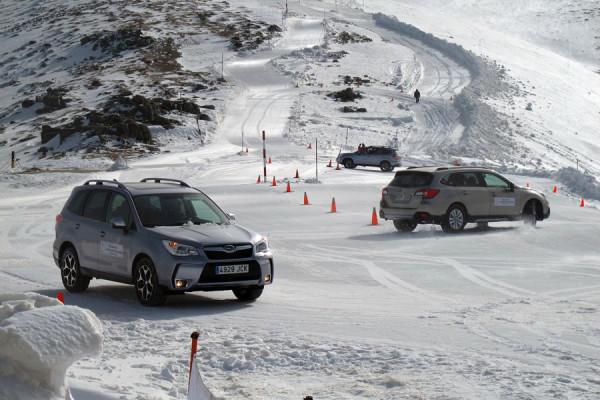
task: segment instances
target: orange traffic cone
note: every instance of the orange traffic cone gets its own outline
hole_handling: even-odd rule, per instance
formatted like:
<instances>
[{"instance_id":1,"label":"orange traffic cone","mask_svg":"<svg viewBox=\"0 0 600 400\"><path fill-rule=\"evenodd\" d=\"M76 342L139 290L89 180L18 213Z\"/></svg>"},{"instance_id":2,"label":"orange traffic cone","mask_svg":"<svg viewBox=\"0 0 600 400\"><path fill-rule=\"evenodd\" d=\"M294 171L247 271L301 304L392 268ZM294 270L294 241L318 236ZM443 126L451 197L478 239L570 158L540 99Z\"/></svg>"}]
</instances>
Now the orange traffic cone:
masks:
<instances>
[{"instance_id":1,"label":"orange traffic cone","mask_svg":"<svg viewBox=\"0 0 600 400\"><path fill-rule=\"evenodd\" d=\"M553 190L553 193L557 193L557 186L555 186Z\"/></svg>"},{"instance_id":2,"label":"orange traffic cone","mask_svg":"<svg viewBox=\"0 0 600 400\"><path fill-rule=\"evenodd\" d=\"M527 182L526 187L529 188L529 183L528 184Z\"/></svg>"},{"instance_id":3,"label":"orange traffic cone","mask_svg":"<svg viewBox=\"0 0 600 400\"><path fill-rule=\"evenodd\" d=\"M258 176L257 183L260 183L261 182L261 178L259 174Z\"/></svg>"},{"instance_id":4,"label":"orange traffic cone","mask_svg":"<svg viewBox=\"0 0 600 400\"><path fill-rule=\"evenodd\" d=\"M452 101L453 99L452 95L449 100Z\"/></svg>"},{"instance_id":5,"label":"orange traffic cone","mask_svg":"<svg viewBox=\"0 0 600 400\"><path fill-rule=\"evenodd\" d=\"M59 292L57 297L60 302L64 304L64 300L63 293L61 292Z\"/></svg>"},{"instance_id":6,"label":"orange traffic cone","mask_svg":"<svg viewBox=\"0 0 600 400\"><path fill-rule=\"evenodd\" d=\"M312 146L310 142L308 148L308 149L312 149Z\"/></svg>"},{"instance_id":7,"label":"orange traffic cone","mask_svg":"<svg viewBox=\"0 0 600 400\"><path fill-rule=\"evenodd\" d=\"M340 167L339 162L336 167L336 170L340 170Z\"/></svg>"},{"instance_id":8,"label":"orange traffic cone","mask_svg":"<svg viewBox=\"0 0 600 400\"><path fill-rule=\"evenodd\" d=\"M378 225L378 220L376 211L376 207L373 207L372 220L371 226L372 225Z\"/></svg>"},{"instance_id":9,"label":"orange traffic cone","mask_svg":"<svg viewBox=\"0 0 600 400\"><path fill-rule=\"evenodd\" d=\"M329 163L327 166L328 167L332 167L332 163L330 158Z\"/></svg>"},{"instance_id":10,"label":"orange traffic cone","mask_svg":"<svg viewBox=\"0 0 600 400\"><path fill-rule=\"evenodd\" d=\"M455 166L459 166L460 165L458 161L456 161L455 164Z\"/></svg>"},{"instance_id":11,"label":"orange traffic cone","mask_svg":"<svg viewBox=\"0 0 600 400\"><path fill-rule=\"evenodd\" d=\"M582 197L580 207L584 207L584 200Z\"/></svg>"},{"instance_id":12,"label":"orange traffic cone","mask_svg":"<svg viewBox=\"0 0 600 400\"><path fill-rule=\"evenodd\" d=\"M295 87L298 88L299 87L298 84L297 82Z\"/></svg>"},{"instance_id":13,"label":"orange traffic cone","mask_svg":"<svg viewBox=\"0 0 600 400\"><path fill-rule=\"evenodd\" d=\"M269 165L271 162L272 164L270 156L268 161Z\"/></svg>"},{"instance_id":14,"label":"orange traffic cone","mask_svg":"<svg viewBox=\"0 0 600 400\"><path fill-rule=\"evenodd\" d=\"M276 180L274 175L273 179L272 186L276 186Z\"/></svg>"},{"instance_id":15,"label":"orange traffic cone","mask_svg":"<svg viewBox=\"0 0 600 400\"><path fill-rule=\"evenodd\" d=\"M299 178L299 174L297 169L296 172L295 178Z\"/></svg>"},{"instance_id":16,"label":"orange traffic cone","mask_svg":"<svg viewBox=\"0 0 600 400\"><path fill-rule=\"evenodd\" d=\"M291 192L291 190L289 182L287 184L286 192Z\"/></svg>"},{"instance_id":17,"label":"orange traffic cone","mask_svg":"<svg viewBox=\"0 0 600 400\"><path fill-rule=\"evenodd\" d=\"M332 213L333 213L337 212L335 200L334 196L332 199L331 212Z\"/></svg>"},{"instance_id":18,"label":"orange traffic cone","mask_svg":"<svg viewBox=\"0 0 600 400\"><path fill-rule=\"evenodd\" d=\"M304 192L304 203L302 204L306 205L309 205L308 198L306 192Z\"/></svg>"},{"instance_id":19,"label":"orange traffic cone","mask_svg":"<svg viewBox=\"0 0 600 400\"><path fill-rule=\"evenodd\" d=\"M248 153L248 148L246 148L246 153Z\"/></svg>"}]
</instances>

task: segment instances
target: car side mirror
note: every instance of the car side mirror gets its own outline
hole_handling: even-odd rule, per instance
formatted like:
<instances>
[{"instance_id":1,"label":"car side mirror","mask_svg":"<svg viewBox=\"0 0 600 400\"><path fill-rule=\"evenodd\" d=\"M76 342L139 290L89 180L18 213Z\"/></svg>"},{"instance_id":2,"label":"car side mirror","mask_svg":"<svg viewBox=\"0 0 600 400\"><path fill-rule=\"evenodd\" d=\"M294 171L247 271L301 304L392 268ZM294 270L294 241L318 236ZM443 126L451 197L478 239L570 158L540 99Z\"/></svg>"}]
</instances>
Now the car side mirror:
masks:
<instances>
[{"instance_id":1,"label":"car side mirror","mask_svg":"<svg viewBox=\"0 0 600 400\"><path fill-rule=\"evenodd\" d=\"M227 213L227 216L231 219L229 220L235 221L236 219L235 214L229 213Z\"/></svg>"},{"instance_id":2,"label":"car side mirror","mask_svg":"<svg viewBox=\"0 0 600 400\"><path fill-rule=\"evenodd\" d=\"M114 229L121 229L126 230L126 226L125 222L123 218L113 218L110 220L111 226Z\"/></svg>"},{"instance_id":3,"label":"car side mirror","mask_svg":"<svg viewBox=\"0 0 600 400\"><path fill-rule=\"evenodd\" d=\"M515 188L513 184L510 184L508 188L504 189L505 192L514 192L514 188Z\"/></svg>"}]
</instances>

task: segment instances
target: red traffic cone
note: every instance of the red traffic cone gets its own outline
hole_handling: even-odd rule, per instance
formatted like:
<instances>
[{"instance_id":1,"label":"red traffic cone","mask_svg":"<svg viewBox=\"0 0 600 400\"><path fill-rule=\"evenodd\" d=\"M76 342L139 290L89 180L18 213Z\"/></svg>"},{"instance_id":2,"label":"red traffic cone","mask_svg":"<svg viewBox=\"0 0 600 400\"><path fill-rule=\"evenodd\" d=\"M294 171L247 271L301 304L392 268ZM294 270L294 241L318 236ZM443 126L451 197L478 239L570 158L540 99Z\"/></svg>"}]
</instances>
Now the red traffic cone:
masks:
<instances>
[{"instance_id":1,"label":"red traffic cone","mask_svg":"<svg viewBox=\"0 0 600 400\"><path fill-rule=\"evenodd\" d=\"M248 148L246 148L246 153L248 153Z\"/></svg>"},{"instance_id":2,"label":"red traffic cone","mask_svg":"<svg viewBox=\"0 0 600 400\"><path fill-rule=\"evenodd\" d=\"M327 166L328 167L332 167L332 163L330 158L329 163Z\"/></svg>"},{"instance_id":3,"label":"red traffic cone","mask_svg":"<svg viewBox=\"0 0 600 400\"><path fill-rule=\"evenodd\" d=\"M286 192L291 192L291 190L289 182L287 184Z\"/></svg>"},{"instance_id":4,"label":"red traffic cone","mask_svg":"<svg viewBox=\"0 0 600 400\"><path fill-rule=\"evenodd\" d=\"M526 187L529 188L529 183L528 184L527 182Z\"/></svg>"},{"instance_id":5,"label":"red traffic cone","mask_svg":"<svg viewBox=\"0 0 600 400\"><path fill-rule=\"evenodd\" d=\"M336 170L340 170L340 164L338 163L336 167Z\"/></svg>"},{"instance_id":6,"label":"red traffic cone","mask_svg":"<svg viewBox=\"0 0 600 400\"><path fill-rule=\"evenodd\" d=\"M304 192L304 203L302 204L306 205L309 205L308 198L306 192Z\"/></svg>"},{"instance_id":7,"label":"red traffic cone","mask_svg":"<svg viewBox=\"0 0 600 400\"><path fill-rule=\"evenodd\" d=\"M391 98L392 103L394 100L394 98Z\"/></svg>"},{"instance_id":8,"label":"red traffic cone","mask_svg":"<svg viewBox=\"0 0 600 400\"><path fill-rule=\"evenodd\" d=\"M553 190L553 193L557 193L557 186L555 186Z\"/></svg>"},{"instance_id":9,"label":"red traffic cone","mask_svg":"<svg viewBox=\"0 0 600 400\"><path fill-rule=\"evenodd\" d=\"M323 86L323 84L320 84L321 89Z\"/></svg>"},{"instance_id":10,"label":"red traffic cone","mask_svg":"<svg viewBox=\"0 0 600 400\"><path fill-rule=\"evenodd\" d=\"M580 207L584 207L584 200L582 197Z\"/></svg>"},{"instance_id":11,"label":"red traffic cone","mask_svg":"<svg viewBox=\"0 0 600 400\"><path fill-rule=\"evenodd\" d=\"M405 91L402 89L399 91L402 93Z\"/></svg>"},{"instance_id":12,"label":"red traffic cone","mask_svg":"<svg viewBox=\"0 0 600 400\"><path fill-rule=\"evenodd\" d=\"M64 304L64 300L63 293L61 292L59 292L57 298L60 302Z\"/></svg>"},{"instance_id":13,"label":"red traffic cone","mask_svg":"<svg viewBox=\"0 0 600 400\"><path fill-rule=\"evenodd\" d=\"M298 88L299 87L298 84L297 82L295 87Z\"/></svg>"},{"instance_id":14,"label":"red traffic cone","mask_svg":"<svg viewBox=\"0 0 600 400\"><path fill-rule=\"evenodd\" d=\"M378 225L378 220L376 211L376 207L373 207L372 217L372 221L371 225Z\"/></svg>"},{"instance_id":15,"label":"red traffic cone","mask_svg":"<svg viewBox=\"0 0 600 400\"><path fill-rule=\"evenodd\" d=\"M312 146L310 142L308 148L308 149L312 149Z\"/></svg>"},{"instance_id":16,"label":"red traffic cone","mask_svg":"<svg viewBox=\"0 0 600 400\"><path fill-rule=\"evenodd\" d=\"M459 166L460 165L458 161L456 161L455 164L455 166Z\"/></svg>"},{"instance_id":17,"label":"red traffic cone","mask_svg":"<svg viewBox=\"0 0 600 400\"><path fill-rule=\"evenodd\" d=\"M337 212L335 200L334 196L332 199L331 212L332 213L333 213Z\"/></svg>"},{"instance_id":18,"label":"red traffic cone","mask_svg":"<svg viewBox=\"0 0 600 400\"><path fill-rule=\"evenodd\" d=\"M452 95L449 99L451 102L453 99Z\"/></svg>"},{"instance_id":19,"label":"red traffic cone","mask_svg":"<svg viewBox=\"0 0 600 400\"><path fill-rule=\"evenodd\" d=\"M277 186L275 176L273 176L273 179L272 186Z\"/></svg>"},{"instance_id":20,"label":"red traffic cone","mask_svg":"<svg viewBox=\"0 0 600 400\"><path fill-rule=\"evenodd\" d=\"M271 162L272 164L270 156L268 161L269 165Z\"/></svg>"},{"instance_id":21,"label":"red traffic cone","mask_svg":"<svg viewBox=\"0 0 600 400\"><path fill-rule=\"evenodd\" d=\"M260 183L261 182L261 178L259 174L258 176L257 183Z\"/></svg>"},{"instance_id":22,"label":"red traffic cone","mask_svg":"<svg viewBox=\"0 0 600 400\"><path fill-rule=\"evenodd\" d=\"M299 174L297 169L296 172L295 178L299 178Z\"/></svg>"}]
</instances>

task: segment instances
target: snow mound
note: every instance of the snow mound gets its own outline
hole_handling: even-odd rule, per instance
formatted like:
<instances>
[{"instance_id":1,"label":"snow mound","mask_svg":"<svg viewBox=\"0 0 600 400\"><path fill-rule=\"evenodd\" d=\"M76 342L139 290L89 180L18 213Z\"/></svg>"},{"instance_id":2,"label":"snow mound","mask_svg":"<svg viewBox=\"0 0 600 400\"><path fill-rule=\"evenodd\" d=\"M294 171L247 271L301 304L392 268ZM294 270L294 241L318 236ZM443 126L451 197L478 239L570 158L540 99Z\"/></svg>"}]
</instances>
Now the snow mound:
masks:
<instances>
[{"instance_id":1,"label":"snow mound","mask_svg":"<svg viewBox=\"0 0 600 400\"><path fill-rule=\"evenodd\" d=\"M122 157L123 156L119 155L115 162L109 169L109 171L124 170L129 168L126 162Z\"/></svg>"},{"instance_id":2,"label":"snow mound","mask_svg":"<svg viewBox=\"0 0 600 400\"><path fill-rule=\"evenodd\" d=\"M99 320L91 311L72 306L64 306L57 300L34 293L0 295L0 398L5 399L13 398L42 399L64 399L66 390L65 377L67 368L76 361L87 356L94 356L100 353L103 339L102 326Z\"/></svg>"}]
</instances>

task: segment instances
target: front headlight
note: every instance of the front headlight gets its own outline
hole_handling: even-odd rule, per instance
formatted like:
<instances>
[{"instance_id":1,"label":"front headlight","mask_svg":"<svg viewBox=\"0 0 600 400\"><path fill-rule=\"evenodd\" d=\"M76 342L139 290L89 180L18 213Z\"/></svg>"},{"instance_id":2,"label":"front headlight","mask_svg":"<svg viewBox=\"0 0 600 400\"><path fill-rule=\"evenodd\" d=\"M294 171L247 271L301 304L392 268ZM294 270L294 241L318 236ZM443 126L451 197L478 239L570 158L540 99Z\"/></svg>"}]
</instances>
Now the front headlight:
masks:
<instances>
[{"instance_id":1,"label":"front headlight","mask_svg":"<svg viewBox=\"0 0 600 400\"><path fill-rule=\"evenodd\" d=\"M163 240L163 244L167 251L171 254L175 256L191 256L199 254L196 248L192 246L181 244L174 241Z\"/></svg>"},{"instance_id":2,"label":"front headlight","mask_svg":"<svg viewBox=\"0 0 600 400\"><path fill-rule=\"evenodd\" d=\"M263 238L263 239L259 241L256 245L256 253L264 253L269 251L268 243L266 239Z\"/></svg>"}]
</instances>

